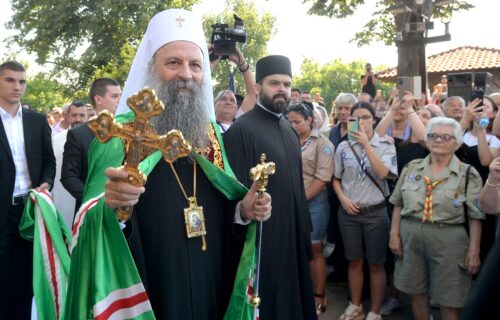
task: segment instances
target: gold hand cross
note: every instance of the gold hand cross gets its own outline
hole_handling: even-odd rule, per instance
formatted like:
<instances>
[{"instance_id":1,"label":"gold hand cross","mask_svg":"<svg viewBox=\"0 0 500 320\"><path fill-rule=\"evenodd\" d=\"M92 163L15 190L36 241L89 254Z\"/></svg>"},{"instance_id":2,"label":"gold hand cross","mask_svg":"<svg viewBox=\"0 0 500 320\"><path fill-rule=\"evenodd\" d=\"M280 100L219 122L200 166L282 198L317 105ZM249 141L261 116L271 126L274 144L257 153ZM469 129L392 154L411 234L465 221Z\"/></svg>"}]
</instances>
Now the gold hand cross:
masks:
<instances>
[{"instance_id":1,"label":"gold hand cross","mask_svg":"<svg viewBox=\"0 0 500 320\"><path fill-rule=\"evenodd\" d=\"M178 130L173 130L162 136L157 135L148 125L151 117L161 114L164 109L163 103L157 99L153 90L146 88L127 99L127 105L135 112L135 121L128 125L123 125L115 121L113 116L109 111L105 110L99 113L99 115L89 120L88 126L94 133L97 139L101 142L106 142L115 137L121 138L124 142L124 149L125 157L123 169L126 170L129 175L127 182L135 186L141 186L145 184L147 179L145 175L139 170L139 164L145 158L148 148L161 150L166 161L170 163L181 157L185 157L190 154L191 148L184 140L182 134ZM130 219L133 207L118 208L116 212L118 219L126 221Z\"/></svg>"}]
</instances>

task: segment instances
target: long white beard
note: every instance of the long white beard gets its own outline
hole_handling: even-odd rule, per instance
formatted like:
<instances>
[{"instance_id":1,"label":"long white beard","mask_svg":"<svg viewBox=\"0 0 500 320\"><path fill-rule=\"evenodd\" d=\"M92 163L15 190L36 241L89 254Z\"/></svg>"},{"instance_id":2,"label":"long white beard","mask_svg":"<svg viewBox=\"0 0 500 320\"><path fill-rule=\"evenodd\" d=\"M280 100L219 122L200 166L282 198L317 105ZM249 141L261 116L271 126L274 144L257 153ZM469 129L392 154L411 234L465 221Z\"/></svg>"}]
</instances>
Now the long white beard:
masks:
<instances>
[{"instance_id":1,"label":"long white beard","mask_svg":"<svg viewBox=\"0 0 500 320\"><path fill-rule=\"evenodd\" d=\"M194 147L203 148L208 145L207 127L209 124L210 119L204 104L204 95L201 85L192 80L187 81L179 80L162 81L157 78L156 73L151 72L147 84L154 89L158 98L164 103L165 111L160 115L153 118L151 122L158 134L165 134L169 131L175 129L181 131L188 143ZM180 92L179 89L185 89Z\"/></svg>"}]
</instances>

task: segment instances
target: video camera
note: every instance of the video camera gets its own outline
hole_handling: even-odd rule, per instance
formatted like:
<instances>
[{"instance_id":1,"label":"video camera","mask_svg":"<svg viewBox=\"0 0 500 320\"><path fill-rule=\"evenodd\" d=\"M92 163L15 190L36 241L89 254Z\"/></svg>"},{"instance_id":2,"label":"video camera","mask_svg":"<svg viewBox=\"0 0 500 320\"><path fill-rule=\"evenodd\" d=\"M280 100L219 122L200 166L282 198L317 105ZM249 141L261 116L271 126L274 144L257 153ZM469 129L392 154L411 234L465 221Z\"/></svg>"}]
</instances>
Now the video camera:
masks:
<instances>
[{"instance_id":1,"label":"video camera","mask_svg":"<svg viewBox=\"0 0 500 320\"><path fill-rule=\"evenodd\" d=\"M214 60L220 57L220 59L227 59L229 54L233 54L237 52L236 49L236 42L245 43L246 41L246 32L243 28L244 24L243 20L234 14L233 13L234 21L234 28L230 29L227 24L219 23L212 25L213 31L211 37L211 42L213 46L212 54L210 56L210 60Z\"/></svg>"}]
</instances>

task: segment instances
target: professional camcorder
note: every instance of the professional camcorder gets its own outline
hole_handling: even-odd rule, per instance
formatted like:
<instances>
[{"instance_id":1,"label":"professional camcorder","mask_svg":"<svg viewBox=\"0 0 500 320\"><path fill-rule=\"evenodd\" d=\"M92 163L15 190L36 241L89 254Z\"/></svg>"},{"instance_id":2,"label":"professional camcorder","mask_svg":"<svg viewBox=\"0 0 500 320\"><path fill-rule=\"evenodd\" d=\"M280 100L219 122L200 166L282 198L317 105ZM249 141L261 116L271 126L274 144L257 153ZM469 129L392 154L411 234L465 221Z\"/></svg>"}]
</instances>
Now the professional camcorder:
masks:
<instances>
[{"instance_id":1,"label":"professional camcorder","mask_svg":"<svg viewBox=\"0 0 500 320\"><path fill-rule=\"evenodd\" d=\"M236 42L245 43L246 41L246 32L243 28L244 24L243 20L234 14L233 15L235 21L233 29L229 29L228 24L219 23L212 25L213 30L211 38L211 42L213 45L213 49L211 57L211 60L215 59L219 57L224 60L228 55L236 53Z\"/></svg>"}]
</instances>

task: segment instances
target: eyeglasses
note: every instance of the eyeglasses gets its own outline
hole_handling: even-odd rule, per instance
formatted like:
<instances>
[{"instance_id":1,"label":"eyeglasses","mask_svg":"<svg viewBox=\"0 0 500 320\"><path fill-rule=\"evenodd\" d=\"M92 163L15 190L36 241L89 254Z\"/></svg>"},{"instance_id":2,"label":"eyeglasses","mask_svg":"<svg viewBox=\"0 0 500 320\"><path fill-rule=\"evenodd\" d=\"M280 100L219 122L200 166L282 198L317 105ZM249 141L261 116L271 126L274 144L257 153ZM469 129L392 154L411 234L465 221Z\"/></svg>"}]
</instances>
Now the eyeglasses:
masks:
<instances>
[{"instance_id":1,"label":"eyeglasses","mask_svg":"<svg viewBox=\"0 0 500 320\"><path fill-rule=\"evenodd\" d=\"M449 142L456 139L456 137L452 135L446 134L442 135L435 133L429 133L428 135L427 133L427 138L432 141L436 141L439 139L444 142Z\"/></svg>"},{"instance_id":2,"label":"eyeglasses","mask_svg":"<svg viewBox=\"0 0 500 320\"><path fill-rule=\"evenodd\" d=\"M371 115L364 115L357 118L360 120L365 120L363 121L369 120L373 118Z\"/></svg>"}]
</instances>

